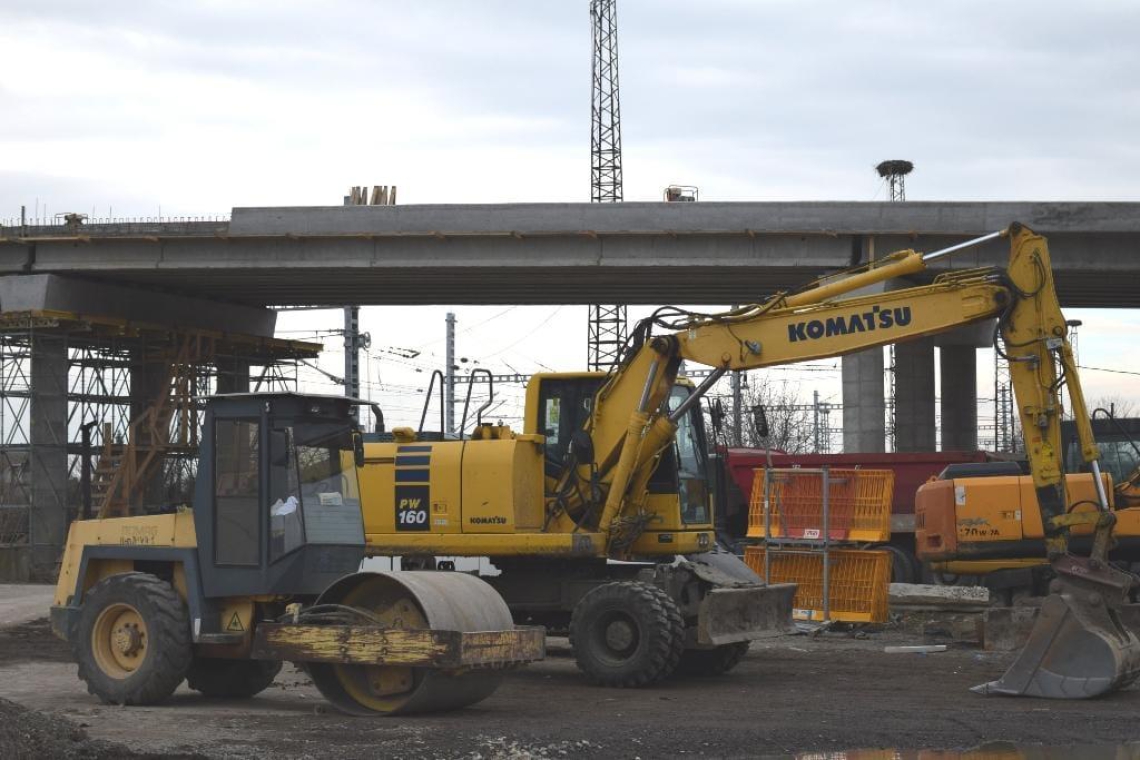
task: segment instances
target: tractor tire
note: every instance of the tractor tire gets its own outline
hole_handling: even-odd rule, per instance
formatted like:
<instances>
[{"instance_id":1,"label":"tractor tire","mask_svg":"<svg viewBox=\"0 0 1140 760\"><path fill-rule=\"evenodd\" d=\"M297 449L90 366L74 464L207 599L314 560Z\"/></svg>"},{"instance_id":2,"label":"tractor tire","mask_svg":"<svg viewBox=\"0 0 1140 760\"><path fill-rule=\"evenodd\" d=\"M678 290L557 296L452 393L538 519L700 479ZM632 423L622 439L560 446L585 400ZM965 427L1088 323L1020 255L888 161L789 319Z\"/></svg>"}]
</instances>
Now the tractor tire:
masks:
<instances>
[{"instance_id":1,"label":"tractor tire","mask_svg":"<svg viewBox=\"0 0 1140 760\"><path fill-rule=\"evenodd\" d=\"M281 661L241 660L214 658L194 658L187 674L187 683L190 688L210 698L250 698L268 688L282 668Z\"/></svg>"},{"instance_id":2,"label":"tractor tire","mask_svg":"<svg viewBox=\"0 0 1140 760\"><path fill-rule=\"evenodd\" d=\"M726 673L738 665L748 651L750 642L746 641L723 645L710 649L688 649L683 652L678 668L678 673L691 676L714 676Z\"/></svg>"},{"instance_id":3,"label":"tractor tire","mask_svg":"<svg viewBox=\"0 0 1140 760\"><path fill-rule=\"evenodd\" d=\"M650 584L638 582L614 582L597 587L584 596L574 608L570 623L570 640L579 669L595 684L612 687L641 687L661 681L671 675L677 667L684 648L685 632L684 621L676 604L664 591Z\"/></svg>"},{"instance_id":4,"label":"tractor tire","mask_svg":"<svg viewBox=\"0 0 1140 760\"><path fill-rule=\"evenodd\" d=\"M132 572L109 577L97 583L85 597L72 645L73 654L78 664L78 677L86 683L88 691L106 704L147 705L158 703L170 696L184 679L192 660L192 647L188 614L183 600L171 585L151 574Z\"/></svg>"},{"instance_id":5,"label":"tractor tire","mask_svg":"<svg viewBox=\"0 0 1140 760\"><path fill-rule=\"evenodd\" d=\"M892 566L890 580L894 583L901 583L912 584L921 582L922 568L914 553L903 547L893 544L879 544L871 546L872 549L884 550L892 554Z\"/></svg>"}]
</instances>

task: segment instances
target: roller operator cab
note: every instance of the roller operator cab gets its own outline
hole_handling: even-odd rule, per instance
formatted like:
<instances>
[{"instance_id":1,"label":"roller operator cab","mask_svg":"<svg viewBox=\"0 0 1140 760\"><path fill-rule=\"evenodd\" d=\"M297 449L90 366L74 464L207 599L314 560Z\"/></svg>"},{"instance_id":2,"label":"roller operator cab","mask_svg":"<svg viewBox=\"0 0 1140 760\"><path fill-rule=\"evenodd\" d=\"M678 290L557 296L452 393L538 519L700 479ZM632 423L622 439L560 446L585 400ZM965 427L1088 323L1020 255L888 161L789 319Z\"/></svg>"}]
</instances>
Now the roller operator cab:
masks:
<instances>
[{"instance_id":1,"label":"roller operator cab","mask_svg":"<svg viewBox=\"0 0 1140 760\"><path fill-rule=\"evenodd\" d=\"M349 713L393 713L450 708L480 700L496 688L500 668L542 656L541 631L515 631L504 601L486 584L461 574L391 575L358 572L366 549L357 473L364 455L362 438L349 413L354 399L290 394L241 394L213 397L206 404L192 508L136 516L76 521L71 525L52 610L53 632L69 642L88 690L110 704L149 704L167 697L185 677L192 688L212 696L250 696L270 685L283 660L303 662L318 688L337 707ZM476 629L490 650L466 651Z\"/></svg>"}]
</instances>

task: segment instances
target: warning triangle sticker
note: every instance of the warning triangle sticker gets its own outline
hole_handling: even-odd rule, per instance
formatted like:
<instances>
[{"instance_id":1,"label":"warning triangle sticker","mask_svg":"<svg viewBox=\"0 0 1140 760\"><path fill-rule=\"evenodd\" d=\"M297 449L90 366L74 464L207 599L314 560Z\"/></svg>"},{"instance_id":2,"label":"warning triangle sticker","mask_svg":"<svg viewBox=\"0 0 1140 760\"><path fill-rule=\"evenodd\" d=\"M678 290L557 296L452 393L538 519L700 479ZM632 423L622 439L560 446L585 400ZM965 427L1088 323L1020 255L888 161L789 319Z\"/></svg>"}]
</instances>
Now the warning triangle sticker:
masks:
<instances>
[{"instance_id":1,"label":"warning triangle sticker","mask_svg":"<svg viewBox=\"0 0 1140 760\"><path fill-rule=\"evenodd\" d=\"M235 610L226 628L227 631L236 632L243 632L244 630L239 614Z\"/></svg>"}]
</instances>

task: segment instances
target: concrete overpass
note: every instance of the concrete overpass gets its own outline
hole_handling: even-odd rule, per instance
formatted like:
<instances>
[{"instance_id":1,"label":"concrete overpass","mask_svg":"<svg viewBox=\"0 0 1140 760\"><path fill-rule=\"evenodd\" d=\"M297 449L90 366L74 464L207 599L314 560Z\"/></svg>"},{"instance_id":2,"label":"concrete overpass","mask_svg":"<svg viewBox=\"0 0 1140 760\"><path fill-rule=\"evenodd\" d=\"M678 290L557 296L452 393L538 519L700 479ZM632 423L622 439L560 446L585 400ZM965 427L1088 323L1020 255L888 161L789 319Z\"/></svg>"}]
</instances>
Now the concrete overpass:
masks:
<instances>
[{"instance_id":1,"label":"concrete overpass","mask_svg":"<svg viewBox=\"0 0 1140 760\"><path fill-rule=\"evenodd\" d=\"M1049 237L1063 306L1137 307L1140 297L1140 203L1006 202L944 202L870 203L839 202L703 203L532 204L236 208L230 222L178 222L0 228L0 274L47 273L102 280L247 305L494 303L724 303L752 301L805 280L899 248L931 250L1020 221ZM1008 249L999 242L946 261L946 268L1004 263Z\"/></svg>"},{"instance_id":2,"label":"concrete overpass","mask_svg":"<svg viewBox=\"0 0 1140 760\"><path fill-rule=\"evenodd\" d=\"M548 303L719 304L754 301L822 274L908 247L929 251L1021 221L1050 238L1059 293L1065 306L1140 307L1140 204L1134 203L697 203L549 204L235 209L230 221L0 226L0 322L69 312L85 333L100 316L127 333L151 322L233 343L233 333L246 333L259 345L273 338L273 305ZM52 568L64 535L68 470L68 392L74 349L65 338L25 340L9 335L27 359L29 436L31 539L40 567ZM934 341L927 339L896 347L896 446L901 450L934 450ZM845 449L879 451L884 444L883 351L876 350L843 358ZM975 447L977 402L972 384L978 336L941 336L943 448ZM131 414L168 387L135 350L115 359L130 370ZM220 388L239 389L249 384L251 357L212 360ZM972 267L1005 263L1007 247L998 241L938 265Z\"/></svg>"}]
</instances>

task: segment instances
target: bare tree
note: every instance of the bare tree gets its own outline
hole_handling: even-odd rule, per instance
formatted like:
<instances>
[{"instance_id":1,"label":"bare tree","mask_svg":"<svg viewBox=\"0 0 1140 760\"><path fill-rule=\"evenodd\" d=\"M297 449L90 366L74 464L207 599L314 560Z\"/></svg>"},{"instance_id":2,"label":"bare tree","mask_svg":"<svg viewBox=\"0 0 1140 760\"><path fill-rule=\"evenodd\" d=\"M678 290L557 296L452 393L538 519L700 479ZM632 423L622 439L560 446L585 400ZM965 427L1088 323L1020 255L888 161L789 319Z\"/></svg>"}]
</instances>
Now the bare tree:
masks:
<instances>
[{"instance_id":1,"label":"bare tree","mask_svg":"<svg viewBox=\"0 0 1140 760\"><path fill-rule=\"evenodd\" d=\"M816 440L815 419L811 404L804 404L797 394L799 386L784 379L778 381L768 376L756 374L748 377L748 383L744 392L744 411L743 437L745 445L770 448L796 454L814 452ZM762 438L757 429L757 417L751 412L758 405L764 408L769 430L768 438Z\"/></svg>"}]
</instances>

